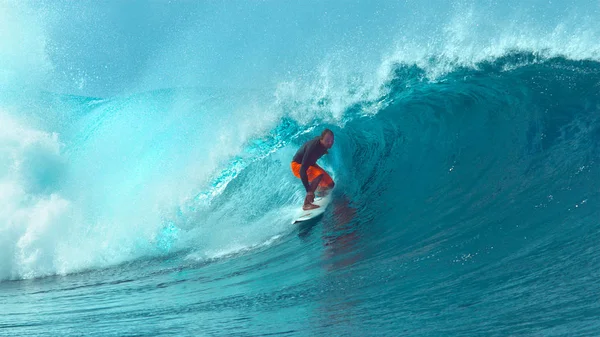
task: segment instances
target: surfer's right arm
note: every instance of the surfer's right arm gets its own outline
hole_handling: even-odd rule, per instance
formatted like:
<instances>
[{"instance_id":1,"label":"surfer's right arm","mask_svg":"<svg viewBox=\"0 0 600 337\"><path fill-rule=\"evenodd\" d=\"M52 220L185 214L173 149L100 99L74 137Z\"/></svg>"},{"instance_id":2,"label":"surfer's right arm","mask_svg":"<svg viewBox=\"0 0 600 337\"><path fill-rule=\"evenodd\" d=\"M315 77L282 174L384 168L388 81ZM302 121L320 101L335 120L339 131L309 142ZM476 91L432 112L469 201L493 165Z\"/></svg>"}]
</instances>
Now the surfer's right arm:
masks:
<instances>
[{"instance_id":1,"label":"surfer's right arm","mask_svg":"<svg viewBox=\"0 0 600 337\"><path fill-rule=\"evenodd\" d=\"M313 150L313 146L307 146L304 152L300 169L299 171L302 182L306 190L307 194L305 200L305 204L311 204L314 200L314 191L309 183L307 171L310 165L310 154Z\"/></svg>"},{"instance_id":2,"label":"surfer's right arm","mask_svg":"<svg viewBox=\"0 0 600 337\"><path fill-rule=\"evenodd\" d=\"M299 174L300 174L301 180L304 186L307 193L312 193L315 191L311 191L310 185L308 179L307 171L309 166L310 166L309 160L311 149L312 151L312 146L308 146L305 150L303 156Z\"/></svg>"}]
</instances>

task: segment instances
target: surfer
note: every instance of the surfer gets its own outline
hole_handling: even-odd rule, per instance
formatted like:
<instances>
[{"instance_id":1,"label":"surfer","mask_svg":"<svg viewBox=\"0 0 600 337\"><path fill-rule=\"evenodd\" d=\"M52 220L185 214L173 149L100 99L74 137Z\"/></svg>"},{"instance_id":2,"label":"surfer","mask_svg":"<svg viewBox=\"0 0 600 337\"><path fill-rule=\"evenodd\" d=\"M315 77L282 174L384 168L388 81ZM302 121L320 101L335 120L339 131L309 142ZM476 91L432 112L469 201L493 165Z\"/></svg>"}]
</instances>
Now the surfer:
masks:
<instances>
[{"instance_id":1,"label":"surfer","mask_svg":"<svg viewBox=\"0 0 600 337\"><path fill-rule=\"evenodd\" d=\"M301 180L306 190L307 194L304 202L303 209L308 210L320 207L313 204L315 195L314 194L317 187L322 191L328 190L334 188L334 183L330 175L315 162L324 155L332 146L334 142L334 133L329 129L325 129L320 136L314 138L306 142L296 153L291 164L291 168L294 175Z\"/></svg>"}]
</instances>

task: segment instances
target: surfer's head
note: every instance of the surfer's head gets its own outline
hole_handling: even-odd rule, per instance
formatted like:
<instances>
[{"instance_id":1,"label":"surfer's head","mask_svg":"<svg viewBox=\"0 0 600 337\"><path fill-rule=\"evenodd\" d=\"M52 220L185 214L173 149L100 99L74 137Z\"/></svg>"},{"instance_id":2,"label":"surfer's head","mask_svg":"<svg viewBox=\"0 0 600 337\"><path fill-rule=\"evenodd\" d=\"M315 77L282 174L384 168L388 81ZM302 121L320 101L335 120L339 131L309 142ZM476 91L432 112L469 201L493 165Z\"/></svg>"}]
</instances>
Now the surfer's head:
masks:
<instances>
[{"instance_id":1,"label":"surfer's head","mask_svg":"<svg viewBox=\"0 0 600 337\"><path fill-rule=\"evenodd\" d=\"M332 146L334 142L334 136L333 132L329 129L325 129L321 134L320 139L321 144L327 149L330 149Z\"/></svg>"}]
</instances>

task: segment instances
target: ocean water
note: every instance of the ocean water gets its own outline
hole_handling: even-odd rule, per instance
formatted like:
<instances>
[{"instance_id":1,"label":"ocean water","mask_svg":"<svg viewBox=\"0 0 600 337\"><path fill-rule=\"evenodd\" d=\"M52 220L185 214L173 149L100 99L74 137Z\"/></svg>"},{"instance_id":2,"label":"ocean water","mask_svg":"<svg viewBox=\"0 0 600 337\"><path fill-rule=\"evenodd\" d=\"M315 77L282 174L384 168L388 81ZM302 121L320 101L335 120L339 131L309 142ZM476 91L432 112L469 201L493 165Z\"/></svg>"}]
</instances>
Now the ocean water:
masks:
<instances>
[{"instance_id":1,"label":"ocean water","mask_svg":"<svg viewBox=\"0 0 600 337\"><path fill-rule=\"evenodd\" d=\"M428 1L177 2L1 1L0 6L0 336L590 336L600 335L600 46L599 1ZM300 225L291 224L304 198L301 185L288 166L298 146L327 127L335 132L335 146L320 162L336 181L333 200L322 217Z\"/></svg>"}]
</instances>

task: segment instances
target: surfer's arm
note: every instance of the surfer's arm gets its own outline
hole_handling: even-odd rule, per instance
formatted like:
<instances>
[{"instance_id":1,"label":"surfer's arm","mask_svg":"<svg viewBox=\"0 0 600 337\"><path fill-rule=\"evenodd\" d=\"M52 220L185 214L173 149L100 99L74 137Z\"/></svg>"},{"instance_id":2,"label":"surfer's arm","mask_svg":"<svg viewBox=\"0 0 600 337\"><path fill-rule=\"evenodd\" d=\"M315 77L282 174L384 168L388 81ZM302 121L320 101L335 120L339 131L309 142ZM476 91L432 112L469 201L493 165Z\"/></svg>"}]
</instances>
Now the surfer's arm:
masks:
<instances>
[{"instance_id":1,"label":"surfer's arm","mask_svg":"<svg viewBox=\"0 0 600 337\"><path fill-rule=\"evenodd\" d=\"M307 192L312 192L310 186L308 179L307 170L310 165L309 162L310 152L313 150L312 147L307 147L304 153L304 154L299 172L300 174L301 180Z\"/></svg>"},{"instance_id":2,"label":"surfer's arm","mask_svg":"<svg viewBox=\"0 0 600 337\"><path fill-rule=\"evenodd\" d=\"M307 173L308 165L307 165L303 163L300 169L300 176L303 184L307 192L311 192L310 190L310 186L308 181L308 177Z\"/></svg>"}]
</instances>

